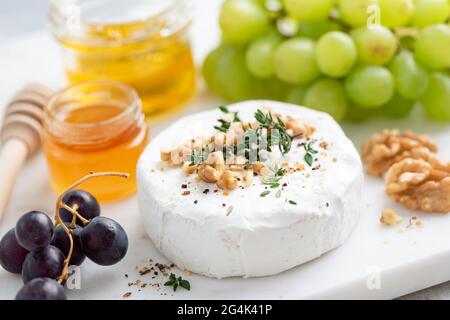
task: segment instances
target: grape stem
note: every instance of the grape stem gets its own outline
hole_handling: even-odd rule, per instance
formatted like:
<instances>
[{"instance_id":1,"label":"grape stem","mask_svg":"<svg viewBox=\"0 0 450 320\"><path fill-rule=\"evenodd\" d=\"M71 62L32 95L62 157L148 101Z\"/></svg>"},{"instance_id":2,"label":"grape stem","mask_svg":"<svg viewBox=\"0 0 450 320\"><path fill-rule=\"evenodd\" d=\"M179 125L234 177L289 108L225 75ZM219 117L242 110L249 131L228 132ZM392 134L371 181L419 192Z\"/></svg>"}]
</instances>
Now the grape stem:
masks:
<instances>
[{"instance_id":1,"label":"grape stem","mask_svg":"<svg viewBox=\"0 0 450 320\"><path fill-rule=\"evenodd\" d=\"M60 284L66 280L68 276L68 269L69 265L73 252L73 237L71 229L65 225L62 221L60 215L60 210L61 208L65 209L70 212L73 216L72 223L70 227L74 227L74 221L78 218L86 225L90 223L90 220L86 219L77 212L77 207L72 208L63 202L63 199L66 194L79 186L88 180L99 177L115 177L126 178L130 177L128 173L112 172L98 172L96 173L92 172L90 173L71 185L64 191L58 196L56 203L55 223L55 227L61 225L64 230L69 238L70 245L68 254L64 262L63 270L61 274L57 280Z\"/></svg>"}]
</instances>

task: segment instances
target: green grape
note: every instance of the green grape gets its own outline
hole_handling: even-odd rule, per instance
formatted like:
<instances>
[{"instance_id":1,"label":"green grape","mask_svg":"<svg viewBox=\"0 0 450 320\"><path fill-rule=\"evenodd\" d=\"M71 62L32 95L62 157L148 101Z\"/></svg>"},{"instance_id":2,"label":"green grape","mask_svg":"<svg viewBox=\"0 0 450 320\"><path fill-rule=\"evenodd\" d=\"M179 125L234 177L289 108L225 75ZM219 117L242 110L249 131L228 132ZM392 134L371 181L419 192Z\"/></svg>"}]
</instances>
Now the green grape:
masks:
<instances>
[{"instance_id":1,"label":"green grape","mask_svg":"<svg viewBox=\"0 0 450 320\"><path fill-rule=\"evenodd\" d=\"M278 37L272 36L264 36L266 37L261 37L251 43L246 52L246 65L248 69L255 77L260 78L269 78L274 75L273 56L278 45L281 41Z\"/></svg>"},{"instance_id":2,"label":"green grape","mask_svg":"<svg viewBox=\"0 0 450 320\"><path fill-rule=\"evenodd\" d=\"M296 19L307 21L311 21L323 19L326 19L335 3L335 0L284 0L285 9L290 16Z\"/></svg>"},{"instance_id":3,"label":"green grape","mask_svg":"<svg viewBox=\"0 0 450 320\"><path fill-rule=\"evenodd\" d=\"M428 25L446 22L450 15L450 3L446 0L414 0L415 6L415 14L413 20L413 24L418 27L424 27Z\"/></svg>"},{"instance_id":4,"label":"green grape","mask_svg":"<svg viewBox=\"0 0 450 320\"><path fill-rule=\"evenodd\" d=\"M397 119L405 118L410 114L414 107L416 101L409 100L404 98L404 97L397 93L388 103L384 105L378 110L381 115L388 118Z\"/></svg>"},{"instance_id":5,"label":"green grape","mask_svg":"<svg viewBox=\"0 0 450 320\"><path fill-rule=\"evenodd\" d=\"M304 105L304 100L309 87L305 86L296 86L292 88L288 91L285 101L287 102L299 105Z\"/></svg>"},{"instance_id":6,"label":"green grape","mask_svg":"<svg viewBox=\"0 0 450 320\"><path fill-rule=\"evenodd\" d=\"M289 89L289 86L284 83L278 79L274 77L269 79L263 79L253 78L251 85L251 93L250 98L255 99L264 99L282 101L285 99L286 93Z\"/></svg>"},{"instance_id":7,"label":"green grape","mask_svg":"<svg viewBox=\"0 0 450 320\"><path fill-rule=\"evenodd\" d=\"M415 48L416 55L420 62L433 69L444 69L450 67L450 26L443 24L437 24L426 27L420 31L416 39Z\"/></svg>"},{"instance_id":8,"label":"green grape","mask_svg":"<svg viewBox=\"0 0 450 320\"><path fill-rule=\"evenodd\" d=\"M354 103L362 107L371 108L377 108L388 102L394 96L394 79L390 72L386 68L379 66L362 66L352 72L345 82L345 86L347 94Z\"/></svg>"},{"instance_id":9,"label":"green grape","mask_svg":"<svg viewBox=\"0 0 450 320\"><path fill-rule=\"evenodd\" d=\"M317 40L323 35L328 32L333 31L338 31L343 28L337 23L329 20L319 20L317 21L303 21L298 24L299 34L300 36L309 38Z\"/></svg>"},{"instance_id":10,"label":"green grape","mask_svg":"<svg viewBox=\"0 0 450 320\"><path fill-rule=\"evenodd\" d=\"M345 116L344 119L345 120L352 123L360 123L365 121L377 115L376 111L379 111L376 109L369 109L358 106L353 103L350 103Z\"/></svg>"},{"instance_id":11,"label":"green grape","mask_svg":"<svg viewBox=\"0 0 450 320\"><path fill-rule=\"evenodd\" d=\"M394 77L397 91L406 99L415 100L419 99L425 91L428 85L428 74L426 70L416 62L413 54L407 50L403 50L395 57L390 66L390 70Z\"/></svg>"},{"instance_id":12,"label":"green grape","mask_svg":"<svg viewBox=\"0 0 450 320\"><path fill-rule=\"evenodd\" d=\"M274 60L275 72L278 78L283 81L292 84L305 84L317 78L321 74L316 64L315 57L315 42L312 40L304 38L292 38L294 39L287 40L278 46L274 56Z\"/></svg>"},{"instance_id":13,"label":"green grape","mask_svg":"<svg viewBox=\"0 0 450 320\"><path fill-rule=\"evenodd\" d=\"M251 85L253 78L246 68L245 63L245 52L240 48L224 45L223 45L210 53L206 59L203 66L203 74L206 82L210 89L224 98L229 101L236 101L248 99L250 97Z\"/></svg>"},{"instance_id":14,"label":"green grape","mask_svg":"<svg viewBox=\"0 0 450 320\"><path fill-rule=\"evenodd\" d=\"M351 37L345 33L338 31L330 32L321 37L318 42L316 48L316 61L321 72L328 76L335 78L339 78L345 76L350 73L357 61L357 51L356 46Z\"/></svg>"},{"instance_id":15,"label":"green grape","mask_svg":"<svg viewBox=\"0 0 450 320\"><path fill-rule=\"evenodd\" d=\"M440 73L441 72L436 72L430 75L430 82L428 88L425 93L420 100L428 115L432 119L440 121L450 121L450 78L448 74Z\"/></svg>"},{"instance_id":16,"label":"green grape","mask_svg":"<svg viewBox=\"0 0 450 320\"><path fill-rule=\"evenodd\" d=\"M377 64L382 65L388 63L394 55L397 49L397 40L393 33L389 29L382 26L376 26L369 28L363 27L355 29L351 32L351 36L355 42L357 48L360 61L370 64Z\"/></svg>"},{"instance_id":17,"label":"green grape","mask_svg":"<svg viewBox=\"0 0 450 320\"><path fill-rule=\"evenodd\" d=\"M259 6L251 0L226 0L223 5L220 14L219 21L224 37L228 42L236 44L244 44L252 40L265 33L269 26L269 20L265 13L264 9Z\"/></svg>"},{"instance_id":18,"label":"green grape","mask_svg":"<svg viewBox=\"0 0 450 320\"><path fill-rule=\"evenodd\" d=\"M372 5L376 5L378 4L377 0L340 0L338 1L340 15L343 21L351 26L355 27L359 27L367 25L368 17L369 19L368 8Z\"/></svg>"},{"instance_id":19,"label":"green grape","mask_svg":"<svg viewBox=\"0 0 450 320\"><path fill-rule=\"evenodd\" d=\"M383 25L391 28L401 26L407 25L412 19L414 14L414 4L413 0L378 0L381 16L381 22Z\"/></svg>"},{"instance_id":20,"label":"green grape","mask_svg":"<svg viewBox=\"0 0 450 320\"><path fill-rule=\"evenodd\" d=\"M349 103L346 94L344 86L340 81L328 79L324 79L318 81L311 86L306 93L304 100L305 106L328 113L336 120L339 121L343 120L348 108Z\"/></svg>"}]
</instances>

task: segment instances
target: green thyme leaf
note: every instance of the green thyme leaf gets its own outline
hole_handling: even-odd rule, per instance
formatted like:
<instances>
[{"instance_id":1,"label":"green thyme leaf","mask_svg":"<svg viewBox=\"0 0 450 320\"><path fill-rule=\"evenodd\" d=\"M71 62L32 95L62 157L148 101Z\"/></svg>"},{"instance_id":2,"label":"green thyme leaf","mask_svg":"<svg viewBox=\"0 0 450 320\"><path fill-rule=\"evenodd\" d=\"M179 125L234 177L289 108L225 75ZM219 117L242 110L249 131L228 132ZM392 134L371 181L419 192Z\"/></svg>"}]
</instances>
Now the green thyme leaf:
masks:
<instances>
[{"instance_id":1,"label":"green thyme leaf","mask_svg":"<svg viewBox=\"0 0 450 320\"><path fill-rule=\"evenodd\" d=\"M312 166L314 162L314 156L312 155L318 154L318 151L313 148L312 143L310 143L304 145L304 150L305 148L306 153L304 157L305 162L310 166Z\"/></svg>"},{"instance_id":2,"label":"green thyme leaf","mask_svg":"<svg viewBox=\"0 0 450 320\"><path fill-rule=\"evenodd\" d=\"M180 287L181 287L189 291L191 289L189 281L185 280L181 280L179 281Z\"/></svg>"},{"instance_id":3,"label":"green thyme leaf","mask_svg":"<svg viewBox=\"0 0 450 320\"><path fill-rule=\"evenodd\" d=\"M229 206L227 210L227 216L228 216L232 213L233 209L233 206Z\"/></svg>"},{"instance_id":4,"label":"green thyme leaf","mask_svg":"<svg viewBox=\"0 0 450 320\"><path fill-rule=\"evenodd\" d=\"M313 157L311 153L306 153L304 157L305 162L310 166L312 166L314 161Z\"/></svg>"},{"instance_id":5,"label":"green thyme leaf","mask_svg":"<svg viewBox=\"0 0 450 320\"><path fill-rule=\"evenodd\" d=\"M168 281L163 285L166 286L171 286L173 289L175 293L177 289L179 288L177 287L181 287L187 290L190 290L191 287L189 281L185 280L180 276L177 278L172 272L169 277L169 281Z\"/></svg>"},{"instance_id":6,"label":"green thyme leaf","mask_svg":"<svg viewBox=\"0 0 450 320\"><path fill-rule=\"evenodd\" d=\"M260 195L260 197L265 197L271 193L271 192L267 190L267 191L262 192Z\"/></svg>"},{"instance_id":7,"label":"green thyme leaf","mask_svg":"<svg viewBox=\"0 0 450 320\"><path fill-rule=\"evenodd\" d=\"M220 111L221 111L226 114L230 112L229 111L227 107L225 106L219 106Z\"/></svg>"},{"instance_id":8,"label":"green thyme leaf","mask_svg":"<svg viewBox=\"0 0 450 320\"><path fill-rule=\"evenodd\" d=\"M293 205L297 205L297 203L295 201L291 200L287 201L289 202L289 204Z\"/></svg>"}]
</instances>

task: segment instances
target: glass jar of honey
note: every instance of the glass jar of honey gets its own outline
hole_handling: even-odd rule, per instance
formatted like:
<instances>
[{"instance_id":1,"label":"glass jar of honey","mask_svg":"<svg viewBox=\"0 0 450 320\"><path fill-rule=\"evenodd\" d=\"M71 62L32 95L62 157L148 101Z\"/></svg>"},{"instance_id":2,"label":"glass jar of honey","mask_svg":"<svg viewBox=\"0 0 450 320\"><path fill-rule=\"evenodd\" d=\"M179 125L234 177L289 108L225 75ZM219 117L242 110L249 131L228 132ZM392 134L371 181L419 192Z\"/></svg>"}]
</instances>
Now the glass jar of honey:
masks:
<instances>
[{"instance_id":1,"label":"glass jar of honey","mask_svg":"<svg viewBox=\"0 0 450 320\"><path fill-rule=\"evenodd\" d=\"M83 189L90 192L101 201L109 201L122 199L136 192L136 164L139 157L148 142L148 133L141 107L141 103L136 91L130 87L117 82L104 80L88 82L74 85L61 91L53 96L45 108L44 121L44 150L49 169L51 184L58 194L74 182L90 172L112 171L130 173L130 177L126 180L110 177L104 177L91 180L83 184Z\"/></svg>"},{"instance_id":2,"label":"glass jar of honey","mask_svg":"<svg viewBox=\"0 0 450 320\"><path fill-rule=\"evenodd\" d=\"M66 74L70 84L94 80L107 79L119 81L134 87L141 97L145 114L150 118L175 110L190 98L195 91L195 69L188 34L190 22L189 9L189 0L49 0L49 20L52 31L62 46Z\"/></svg>"}]
</instances>

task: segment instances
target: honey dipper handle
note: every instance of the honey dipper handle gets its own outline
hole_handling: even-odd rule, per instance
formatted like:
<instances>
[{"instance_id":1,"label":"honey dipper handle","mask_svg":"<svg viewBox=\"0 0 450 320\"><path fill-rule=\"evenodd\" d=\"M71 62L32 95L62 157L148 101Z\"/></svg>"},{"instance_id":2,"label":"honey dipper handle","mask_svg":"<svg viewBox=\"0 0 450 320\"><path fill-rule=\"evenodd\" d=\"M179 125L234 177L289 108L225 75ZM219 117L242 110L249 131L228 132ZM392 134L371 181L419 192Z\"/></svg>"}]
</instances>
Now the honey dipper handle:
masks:
<instances>
[{"instance_id":1,"label":"honey dipper handle","mask_svg":"<svg viewBox=\"0 0 450 320\"><path fill-rule=\"evenodd\" d=\"M2 217L15 183L16 178L26 160L28 153L28 148L25 142L20 139L8 139L2 147L0 155L0 221Z\"/></svg>"}]
</instances>

